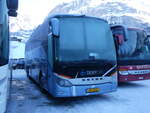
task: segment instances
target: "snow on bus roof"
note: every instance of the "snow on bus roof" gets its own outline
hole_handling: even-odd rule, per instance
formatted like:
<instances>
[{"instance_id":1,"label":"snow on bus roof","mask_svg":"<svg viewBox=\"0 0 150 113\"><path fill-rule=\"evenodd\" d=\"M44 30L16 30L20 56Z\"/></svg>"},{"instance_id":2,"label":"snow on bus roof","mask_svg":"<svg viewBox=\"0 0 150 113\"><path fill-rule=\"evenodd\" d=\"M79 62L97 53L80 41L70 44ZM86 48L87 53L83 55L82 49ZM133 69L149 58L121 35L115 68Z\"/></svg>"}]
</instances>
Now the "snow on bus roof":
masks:
<instances>
[{"instance_id":1,"label":"snow on bus roof","mask_svg":"<svg viewBox=\"0 0 150 113\"><path fill-rule=\"evenodd\" d=\"M47 15L49 16L45 19L48 20L46 19L57 18L65 18L78 17L82 17L86 18L97 19L105 22L108 23L107 21L101 18L89 16L77 14L59 14L55 15Z\"/></svg>"},{"instance_id":2,"label":"snow on bus roof","mask_svg":"<svg viewBox=\"0 0 150 113\"><path fill-rule=\"evenodd\" d=\"M128 27L129 30L137 30L144 31L144 29L135 27Z\"/></svg>"},{"instance_id":3,"label":"snow on bus roof","mask_svg":"<svg viewBox=\"0 0 150 113\"><path fill-rule=\"evenodd\" d=\"M144 29L136 27L132 27L122 24L113 24L115 25L111 25L111 27L122 27L126 29L133 30L145 31L144 30Z\"/></svg>"}]
</instances>

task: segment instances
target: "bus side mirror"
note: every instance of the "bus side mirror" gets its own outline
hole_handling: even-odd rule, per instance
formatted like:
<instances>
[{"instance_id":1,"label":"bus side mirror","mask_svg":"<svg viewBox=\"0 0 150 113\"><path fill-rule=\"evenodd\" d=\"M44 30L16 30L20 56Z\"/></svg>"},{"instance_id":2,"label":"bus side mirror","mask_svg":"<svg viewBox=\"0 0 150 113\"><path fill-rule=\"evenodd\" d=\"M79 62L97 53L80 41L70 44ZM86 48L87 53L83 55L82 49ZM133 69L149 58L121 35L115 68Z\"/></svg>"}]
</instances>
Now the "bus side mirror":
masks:
<instances>
[{"instance_id":1,"label":"bus side mirror","mask_svg":"<svg viewBox=\"0 0 150 113\"><path fill-rule=\"evenodd\" d=\"M51 21L52 30L51 28L52 32L52 35L55 37L59 37L59 31L60 33L59 26L59 20L55 18L52 18Z\"/></svg>"},{"instance_id":2,"label":"bus side mirror","mask_svg":"<svg viewBox=\"0 0 150 113\"><path fill-rule=\"evenodd\" d=\"M17 17L17 12L14 10L9 10L8 13L8 15L13 17Z\"/></svg>"},{"instance_id":3,"label":"bus side mirror","mask_svg":"<svg viewBox=\"0 0 150 113\"><path fill-rule=\"evenodd\" d=\"M145 40L144 41L145 44L150 44L150 35L147 35Z\"/></svg>"},{"instance_id":4,"label":"bus side mirror","mask_svg":"<svg viewBox=\"0 0 150 113\"><path fill-rule=\"evenodd\" d=\"M7 0L7 1L8 15L11 16L16 17L17 16L17 12L16 12L18 9L18 0Z\"/></svg>"}]
</instances>

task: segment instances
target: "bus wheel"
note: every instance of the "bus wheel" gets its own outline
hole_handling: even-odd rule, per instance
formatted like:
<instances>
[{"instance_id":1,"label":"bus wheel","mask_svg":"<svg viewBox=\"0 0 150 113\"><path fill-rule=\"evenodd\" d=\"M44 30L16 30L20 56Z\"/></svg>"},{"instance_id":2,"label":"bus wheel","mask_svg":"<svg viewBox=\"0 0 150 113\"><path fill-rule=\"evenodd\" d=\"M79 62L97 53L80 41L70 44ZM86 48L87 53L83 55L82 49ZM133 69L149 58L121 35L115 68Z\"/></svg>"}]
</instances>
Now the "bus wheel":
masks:
<instances>
[{"instance_id":1,"label":"bus wheel","mask_svg":"<svg viewBox=\"0 0 150 113\"><path fill-rule=\"evenodd\" d=\"M39 82L41 85L42 81L43 75L41 70L39 73Z\"/></svg>"},{"instance_id":2,"label":"bus wheel","mask_svg":"<svg viewBox=\"0 0 150 113\"><path fill-rule=\"evenodd\" d=\"M29 75L29 69L26 69L26 74L28 78Z\"/></svg>"},{"instance_id":3,"label":"bus wheel","mask_svg":"<svg viewBox=\"0 0 150 113\"><path fill-rule=\"evenodd\" d=\"M30 74L29 71L29 69L26 69L26 74L28 79L32 80L32 79L29 74Z\"/></svg>"},{"instance_id":4,"label":"bus wheel","mask_svg":"<svg viewBox=\"0 0 150 113\"><path fill-rule=\"evenodd\" d=\"M44 80L44 78L41 70L39 73L39 80L40 90L43 94L47 94L47 91L43 88L45 87L43 87L45 83L43 82Z\"/></svg>"}]
</instances>

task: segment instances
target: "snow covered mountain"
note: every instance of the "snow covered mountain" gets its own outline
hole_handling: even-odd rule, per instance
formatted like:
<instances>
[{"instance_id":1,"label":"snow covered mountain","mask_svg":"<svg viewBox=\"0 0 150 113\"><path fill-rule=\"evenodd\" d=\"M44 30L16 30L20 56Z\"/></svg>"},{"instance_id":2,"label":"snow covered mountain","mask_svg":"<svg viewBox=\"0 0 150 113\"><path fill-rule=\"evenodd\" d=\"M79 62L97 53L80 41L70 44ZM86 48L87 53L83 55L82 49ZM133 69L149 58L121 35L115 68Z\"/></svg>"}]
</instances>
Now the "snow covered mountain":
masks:
<instances>
[{"instance_id":1,"label":"snow covered mountain","mask_svg":"<svg viewBox=\"0 0 150 113\"><path fill-rule=\"evenodd\" d=\"M51 14L66 14L83 14L91 16L99 17L105 19L111 23L121 23L134 27L141 27L147 30L149 30L150 22L150 3L145 0L144 2L141 0L131 0L133 1L127 0L122 0L124 1L116 0L85 0L75 0L69 3L66 3L59 5L53 9L50 13Z\"/></svg>"},{"instance_id":2,"label":"snow covered mountain","mask_svg":"<svg viewBox=\"0 0 150 113\"><path fill-rule=\"evenodd\" d=\"M30 36L32 32L34 27L31 22L30 19L31 18L27 18L30 16L24 15L17 15L19 16L15 18L11 17L10 20L10 24L9 22L10 28L10 36L13 37L18 37L16 38L25 40Z\"/></svg>"},{"instance_id":3,"label":"snow covered mountain","mask_svg":"<svg viewBox=\"0 0 150 113\"><path fill-rule=\"evenodd\" d=\"M65 0L63 0L61 4L60 5L58 0L57 3L58 5L50 11L50 15L57 14L83 14L91 16L99 17L105 19L111 23L123 23L127 25L129 25L133 27L140 27L145 29L150 32L150 7L150 2L149 2L146 0L121 0L123 1L117 0L67 0L65 3ZM21 14L23 15L18 15L17 19L13 18L10 21L11 36L19 37L23 39L25 39L29 38L33 30L36 26L37 25L32 24L31 18L29 18L29 15L25 15ZM45 11L47 9L46 7Z\"/></svg>"}]
</instances>

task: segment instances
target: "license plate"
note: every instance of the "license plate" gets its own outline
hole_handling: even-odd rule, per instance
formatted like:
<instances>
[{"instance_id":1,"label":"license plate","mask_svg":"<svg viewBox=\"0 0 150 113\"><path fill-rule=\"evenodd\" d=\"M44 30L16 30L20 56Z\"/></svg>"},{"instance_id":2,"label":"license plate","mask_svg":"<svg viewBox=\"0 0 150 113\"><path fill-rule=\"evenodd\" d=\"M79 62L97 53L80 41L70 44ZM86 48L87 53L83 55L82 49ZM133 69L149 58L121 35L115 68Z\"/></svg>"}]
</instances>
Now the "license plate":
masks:
<instances>
[{"instance_id":1,"label":"license plate","mask_svg":"<svg viewBox=\"0 0 150 113\"><path fill-rule=\"evenodd\" d=\"M91 89L87 89L87 93L98 92L101 90L98 88L89 88Z\"/></svg>"}]
</instances>

